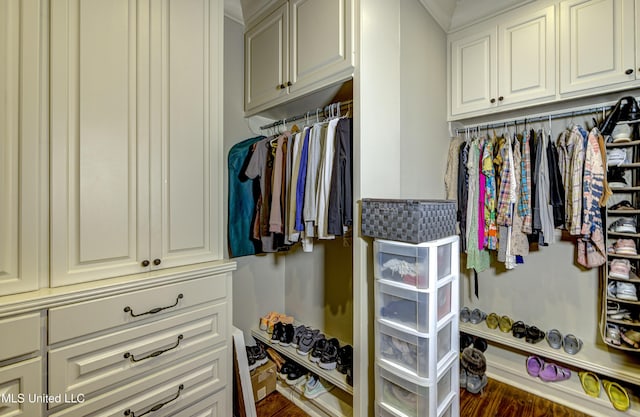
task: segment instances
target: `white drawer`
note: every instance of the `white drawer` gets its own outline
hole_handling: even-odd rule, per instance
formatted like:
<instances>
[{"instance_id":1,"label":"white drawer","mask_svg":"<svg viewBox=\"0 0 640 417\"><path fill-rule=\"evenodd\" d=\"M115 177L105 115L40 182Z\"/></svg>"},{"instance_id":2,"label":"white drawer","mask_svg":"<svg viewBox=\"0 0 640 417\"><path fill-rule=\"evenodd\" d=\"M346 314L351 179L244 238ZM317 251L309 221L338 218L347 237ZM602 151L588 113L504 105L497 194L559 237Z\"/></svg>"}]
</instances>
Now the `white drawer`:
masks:
<instances>
[{"instance_id":1,"label":"white drawer","mask_svg":"<svg viewBox=\"0 0 640 417\"><path fill-rule=\"evenodd\" d=\"M59 348L51 349L49 353L49 395L68 394L81 394L88 395L98 390L140 375L154 371L205 349L211 350L217 345L227 340L227 303L219 303L214 305L208 304L194 310L174 314L163 319L135 327L117 331L113 333Z\"/></svg>"},{"instance_id":2,"label":"white drawer","mask_svg":"<svg viewBox=\"0 0 640 417\"><path fill-rule=\"evenodd\" d=\"M51 308L49 312L49 344L52 344L130 323L140 322L150 318L155 318L206 302L222 299L227 296L227 274L222 274L209 277L108 297L98 300L83 302L61 307Z\"/></svg>"},{"instance_id":3,"label":"white drawer","mask_svg":"<svg viewBox=\"0 0 640 417\"><path fill-rule=\"evenodd\" d=\"M0 361L21 356L27 354L40 350L41 344L40 317L40 313L31 313L28 314L0 319L0 335L2 335L2 343L0 343Z\"/></svg>"},{"instance_id":4,"label":"white drawer","mask_svg":"<svg viewBox=\"0 0 640 417\"><path fill-rule=\"evenodd\" d=\"M199 400L194 404L172 416L173 417L227 417L232 414L227 412L227 394L226 390L231 388L227 388L223 390Z\"/></svg>"},{"instance_id":5,"label":"white drawer","mask_svg":"<svg viewBox=\"0 0 640 417\"><path fill-rule=\"evenodd\" d=\"M0 416L22 417L38 417L42 415L43 405L42 401L38 401L38 397L34 397L42 394L42 384L41 380L42 370L41 358L30 359L10 366L0 367Z\"/></svg>"},{"instance_id":6,"label":"white drawer","mask_svg":"<svg viewBox=\"0 0 640 417\"><path fill-rule=\"evenodd\" d=\"M124 417L126 410L130 411L129 415L141 415L165 402L161 413L149 414L155 416L168 416L224 387L229 362L228 351L225 347L217 350L205 353L171 365L156 373L148 375L127 384L121 385L110 391L55 413L50 417L83 417L89 415L93 417Z\"/></svg>"}]
</instances>

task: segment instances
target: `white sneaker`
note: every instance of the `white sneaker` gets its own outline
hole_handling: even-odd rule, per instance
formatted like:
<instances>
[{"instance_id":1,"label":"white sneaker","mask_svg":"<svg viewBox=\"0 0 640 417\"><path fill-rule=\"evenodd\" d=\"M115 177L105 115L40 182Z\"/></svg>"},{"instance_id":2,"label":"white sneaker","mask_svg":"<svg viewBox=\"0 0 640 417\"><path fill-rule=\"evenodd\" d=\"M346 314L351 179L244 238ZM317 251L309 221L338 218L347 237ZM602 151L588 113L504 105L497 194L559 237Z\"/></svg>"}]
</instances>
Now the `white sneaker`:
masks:
<instances>
[{"instance_id":1,"label":"white sneaker","mask_svg":"<svg viewBox=\"0 0 640 417\"><path fill-rule=\"evenodd\" d=\"M620 281L616 283L616 298L624 300L634 301L638 301L637 294L637 290L634 284L627 282L620 282Z\"/></svg>"},{"instance_id":2,"label":"white sneaker","mask_svg":"<svg viewBox=\"0 0 640 417\"><path fill-rule=\"evenodd\" d=\"M305 386L304 390L304 394L306 398L312 399L317 397L333 389L334 385L315 375L311 375L308 380Z\"/></svg>"},{"instance_id":3,"label":"white sneaker","mask_svg":"<svg viewBox=\"0 0 640 417\"><path fill-rule=\"evenodd\" d=\"M607 292L609 297L616 298L617 287L616 286L616 282L609 282L607 288Z\"/></svg>"}]
</instances>

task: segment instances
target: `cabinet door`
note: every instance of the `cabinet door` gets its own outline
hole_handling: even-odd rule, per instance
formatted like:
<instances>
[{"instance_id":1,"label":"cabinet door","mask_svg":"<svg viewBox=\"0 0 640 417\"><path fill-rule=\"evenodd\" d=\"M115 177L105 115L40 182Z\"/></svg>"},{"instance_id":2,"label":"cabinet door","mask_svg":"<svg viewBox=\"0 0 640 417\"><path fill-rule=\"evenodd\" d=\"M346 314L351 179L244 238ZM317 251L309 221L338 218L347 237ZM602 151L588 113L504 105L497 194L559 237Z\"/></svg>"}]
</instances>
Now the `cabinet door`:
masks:
<instances>
[{"instance_id":1,"label":"cabinet door","mask_svg":"<svg viewBox=\"0 0 640 417\"><path fill-rule=\"evenodd\" d=\"M40 358L36 358L0 368L0 416L5 417L39 417L43 415L43 402L41 397L35 397L43 394L41 377L43 373L42 363Z\"/></svg>"},{"instance_id":2,"label":"cabinet door","mask_svg":"<svg viewBox=\"0 0 640 417\"><path fill-rule=\"evenodd\" d=\"M352 30L352 0L290 0L290 79L291 85L288 91L295 92L320 86L324 80L333 81L339 79L342 73L346 78L352 73L353 65Z\"/></svg>"},{"instance_id":3,"label":"cabinet door","mask_svg":"<svg viewBox=\"0 0 640 417\"><path fill-rule=\"evenodd\" d=\"M484 30L466 31L452 36L450 41L451 111L452 115L487 109L497 105L497 30L495 26Z\"/></svg>"},{"instance_id":4,"label":"cabinet door","mask_svg":"<svg viewBox=\"0 0 640 417\"><path fill-rule=\"evenodd\" d=\"M143 271L138 260L146 258L149 251L148 212L148 139L149 114L148 67L148 0L55 0L51 5L51 286L57 286Z\"/></svg>"},{"instance_id":5,"label":"cabinet door","mask_svg":"<svg viewBox=\"0 0 640 417\"><path fill-rule=\"evenodd\" d=\"M635 37L633 24L634 8L634 0L569 0L561 3L561 46L560 55L561 93L570 93L593 88L607 87L635 79Z\"/></svg>"},{"instance_id":6,"label":"cabinet door","mask_svg":"<svg viewBox=\"0 0 640 417\"><path fill-rule=\"evenodd\" d=\"M245 110L247 111L269 102L287 94L286 84L289 79L288 69L289 65L288 46L289 40L288 7L285 3L245 33Z\"/></svg>"},{"instance_id":7,"label":"cabinet door","mask_svg":"<svg viewBox=\"0 0 640 417\"><path fill-rule=\"evenodd\" d=\"M45 144L46 117L43 110L47 107L41 97L41 87L46 84L42 75L42 61L43 51L39 40L41 36L40 23L41 4L39 0L5 0L0 3L0 242L0 295L29 291L38 288L41 260L46 257L46 246L41 246L46 240L46 223L42 224L41 212L46 214L47 198L40 193L40 187L46 183L41 177L46 171L48 157Z\"/></svg>"},{"instance_id":8,"label":"cabinet door","mask_svg":"<svg viewBox=\"0 0 640 417\"><path fill-rule=\"evenodd\" d=\"M500 58L498 100L500 104L506 105L519 102L552 96L556 94L555 39L555 6L552 5L536 13L526 15L499 26L499 54Z\"/></svg>"},{"instance_id":9,"label":"cabinet door","mask_svg":"<svg viewBox=\"0 0 640 417\"><path fill-rule=\"evenodd\" d=\"M222 212L222 161L220 148L222 133L221 77L222 33L223 23L222 0L185 0L175 1L163 0L152 5L152 16L163 16L158 26L152 21L151 86L151 148L150 152L151 186L151 255L152 267L167 267L220 259ZM156 13L154 7L163 8Z\"/></svg>"}]
</instances>

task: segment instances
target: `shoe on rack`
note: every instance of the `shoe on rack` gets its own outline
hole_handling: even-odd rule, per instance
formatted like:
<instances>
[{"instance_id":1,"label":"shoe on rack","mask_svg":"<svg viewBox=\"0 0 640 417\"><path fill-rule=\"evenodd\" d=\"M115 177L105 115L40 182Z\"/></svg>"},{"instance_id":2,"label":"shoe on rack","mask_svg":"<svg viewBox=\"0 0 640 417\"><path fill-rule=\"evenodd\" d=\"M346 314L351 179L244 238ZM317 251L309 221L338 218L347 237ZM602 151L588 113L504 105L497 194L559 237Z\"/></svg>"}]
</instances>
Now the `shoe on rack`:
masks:
<instances>
[{"instance_id":1,"label":"shoe on rack","mask_svg":"<svg viewBox=\"0 0 640 417\"><path fill-rule=\"evenodd\" d=\"M621 346L621 333L619 327L615 324L610 323L606 323L606 327L605 342L617 346Z\"/></svg>"},{"instance_id":2,"label":"shoe on rack","mask_svg":"<svg viewBox=\"0 0 640 417\"><path fill-rule=\"evenodd\" d=\"M284 330L284 324L281 322L276 322L274 325L272 334L270 342L273 343L279 343L280 340L283 336Z\"/></svg>"},{"instance_id":3,"label":"shoe on rack","mask_svg":"<svg viewBox=\"0 0 640 417\"><path fill-rule=\"evenodd\" d=\"M608 229L610 232L627 233L636 233L636 222L634 218L620 218L611 224Z\"/></svg>"},{"instance_id":4,"label":"shoe on rack","mask_svg":"<svg viewBox=\"0 0 640 417\"><path fill-rule=\"evenodd\" d=\"M626 151L621 148L615 148L607 150L607 167L616 167L622 164L626 163L627 155Z\"/></svg>"},{"instance_id":5,"label":"shoe on rack","mask_svg":"<svg viewBox=\"0 0 640 417\"><path fill-rule=\"evenodd\" d=\"M311 330L310 328L304 325L300 325L295 328L293 338L291 342L291 346L298 349L299 343L304 334L309 330Z\"/></svg>"},{"instance_id":6,"label":"shoe on rack","mask_svg":"<svg viewBox=\"0 0 640 417\"><path fill-rule=\"evenodd\" d=\"M339 349L336 362L336 368L340 373L345 374L347 373L347 368L352 366L353 356L353 349L351 345L345 345Z\"/></svg>"},{"instance_id":7,"label":"shoe on rack","mask_svg":"<svg viewBox=\"0 0 640 417\"><path fill-rule=\"evenodd\" d=\"M313 349L318 341L325 338L324 334L321 333L317 330L313 330L308 328L302 336L300 337L297 350L297 353L301 355L306 355L310 353Z\"/></svg>"},{"instance_id":8,"label":"shoe on rack","mask_svg":"<svg viewBox=\"0 0 640 417\"><path fill-rule=\"evenodd\" d=\"M635 208L629 200L623 200L609 207L609 210L615 211L616 210L626 211L631 210L635 210Z\"/></svg>"},{"instance_id":9,"label":"shoe on rack","mask_svg":"<svg viewBox=\"0 0 640 417\"><path fill-rule=\"evenodd\" d=\"M325 337L316 341L310 354L309 359L312 362L318 363L320 360L325 349L327 345L328 341Z\"/></svg>"},{"instance_id":10,"label":"shoe on rack","mask_svg":"<svg viewBox=\"0 0 640 417\"><path fill-rule=\"evenodd\" d=\"M263 346L259 342L254 346L245 346L247 354L249 365L249 369L250 371L268 362L267 354Z\"/></svg>"},{"instance_id":11,"label":"shoe on rack","mask_svg":"<svg viewBox=\"0 0 640 417\"><path fill-rule=\"evenodd\" d=\"M609 168L607 174L607 179L608 185L612 188L623 188L628 186L626 179L624 175L624 170L619 168Z\"/></svg>"},{"instance_id":12,"label":"shoe on rack","mask_svg":"<svg viewBox=\"0 0 640 417\"><path fill-rule=\"evenodd\" d=\"M336 369L337 363L338 352L340 348L338 340L332 337L327 343L323 351L318 364L322 369L331 370Z\"/></svg>"},{"instance_id":13,"label":"shoe on rack","mask_svg":"<svg viewBox=\"0 0 640 417\"><path fill-rule=\"evenodd\" d=\"M283 326L283 330L280 336L279 340L279 344L283 346L288 346L290 345L292 341L294 336L295 330L292 324L284 324Z\"/></svg>"},{"instance_id":14,"label":"shoe on rack","mask_svg":"<svg viewBox=\"0 0 640 417\"><path fill-rule=\"evenodd\" d=\"M306 376L307 370L301 366L295 364L293 368L288 372L286 381L288 385L296 385L302 381Z\"/></svg>"},{"instance_id":15,"label":"shoe on rack","mask_svg":"<svg viewBox=\"0 0 640 417\"><path fill-rule=\"evenodd\" d=\"M615 259L610 262L609 276L611 277L623 279L629 279L629 273L631 269L631 265L629 259Z\"/></svg>"},{"instance_id":16,"label":"shoe on rack","mask_svg":"<svg viewBox=\"0 0 640 417\"><path fill-rule=\"evenodd\" d=\"M613 138L613 143L627 143L631 141L632 129L628 124L621 123L616 125L611 134L612 140ZM620 148L615 148L618 149Z\"/></svg>"},{"instance_id":17,"label":"shoe on rack","mask_svg":"<svg viewBox=\"0 0 640 417\"><path fill-rule=\"evenodd\" d=\"M637 251L635 241L632 239L618 239L613 246L615 254L630 255L637 255Z\"/></svg>"},{"instance_id":18,"label":"shoe on rack","mask_svg":"<svg viewBox=\"0 0 640 417\"><path fill-rule=\"evenodd\" d=\"M637 294L637 290L636 286L632 283L628 282L624 282L618 281L616 284L616 298L624 300L633 301L638 301Z\"/></svg>"},{"instance_id":19,"label":"shoe on rack","mask_svg":"<svg viewBox=\"0 0 640 417\"><path fill-rule=\"evenodd\" d=\"M617 287L616 282L611 281L611 282L608 283L607 288L607 293L608 297L615 298L616 298Z\"/></svg>"},{"instance_id":20,"label":"shoe on rack","mask_svg":"<svg viewBox=\"0 0 640 417\"><path fill-rule=\"evenodd\" d=\"M611 301L607 301L607 318L614 320L631 320L631 314L629 310L621 307L619 303Z\"/></svg>"},{"instance_id":21,"label":"shoe on rack","mask_svg":"<svg viewBox=\"0 0 640 417\"><path fill-rule=\"evenodd\" d=\"M297 365L293 362L287 360L282 366L277 374L281 379L286 380L288 375Z\"/></svg>"},{"instance_id":22,"label":"shoe on rack","mask_svg":"<svg viewBox=\"0 0 640 417\"><path fill-rule=\"evenodd\" d=\"M304 389L304 397L311 399L316 398L321 395L332 390L334 386L330 383L314 374L311 374L308 379Z\"/></svg>"}]
</instances>

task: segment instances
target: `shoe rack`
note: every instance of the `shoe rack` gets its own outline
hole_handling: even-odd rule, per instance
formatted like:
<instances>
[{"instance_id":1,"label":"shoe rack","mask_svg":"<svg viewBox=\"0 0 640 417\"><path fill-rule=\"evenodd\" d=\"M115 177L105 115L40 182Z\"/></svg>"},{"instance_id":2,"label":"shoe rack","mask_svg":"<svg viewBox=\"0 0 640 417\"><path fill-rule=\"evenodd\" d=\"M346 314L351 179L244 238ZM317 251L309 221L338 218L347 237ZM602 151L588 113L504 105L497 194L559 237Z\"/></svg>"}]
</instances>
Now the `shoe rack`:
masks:
<instances>
[{"instance_id":1,"label":"shoe rack","mask_svg":"<svg viewBox=\"0 0 640 417\"><path fill-rule=\"evenodd\" d=\"M640 281L637 271L640 264L640 254L617 253L609 249L620 239L630 239L635 242L637 248L640 243L640 234L637 229L633 232L608 230L617 219L633 219L637 223L640 213L640 156L638 152L640 148L640 143L637 124L632 124L631 142L606 143L606 149L624 149L627 153L627 161L618 167L624 171L628 184L624 187L612 187L613 196L609 200L603 218L604 231L607 248L607 262L601 269L601 276L603 276L602 301L600 327L601 336L605 344L613 348L625 351L640 352L640 348L634 347L623 339L631 340L624 333L630 331L640 332L640 302L635 300L623 299L611 295L608 290L609 286L621 283L633 284L637 294ZM610 276L611 262L616 259L625 259L630 262L631 268L628 279ZM630 314L631 318L611 318L608 314L608 303L614 303L622 310L627 310ZM611 338L607 337L609 326L616 326L620 331L620 344L615 343ZM614 209L610 208L622 200L627 200L632 203L633 209L626 208Z\"/></svg>"},{"instance_id":2,"label":"shoe rack","mask_svg":"<svg viewBox=\"0 0 640 417\"><path fill-rule=\"evenodd\" d=\"M375 356L376 416L436 416L459 417L459 351L458 347L459 283L459 241L457 235L415 245L387 240L374 240L375 313L376 319L374 330Z\"/></svg>"},{"instance_id":3,"label":"shoe rack","mask_svg":"<svg viewBox=\"0 0 640 417\"><path fill-rule=\"evenodd\" d=\"M299 386L282 383L278 380L276 387L278 391L293 402L299 407L312 416L351 417L353 413L352 406L353 388L347 382L347 377L336 370L328 370L321 368L315 363L309 360L308 355L300 355L293 346L285 346L271 342L271 335L265 331L258 329L252 329L252 336L257 340L276 351L283 356L322 378L334 385L334 389L315 398L311 399L305 397ZM346 344L340 340L340 346ZM301 323L294 323L295 328ZM331 336L325 335L330 340Z\"/></svg>"}]
</instances>

